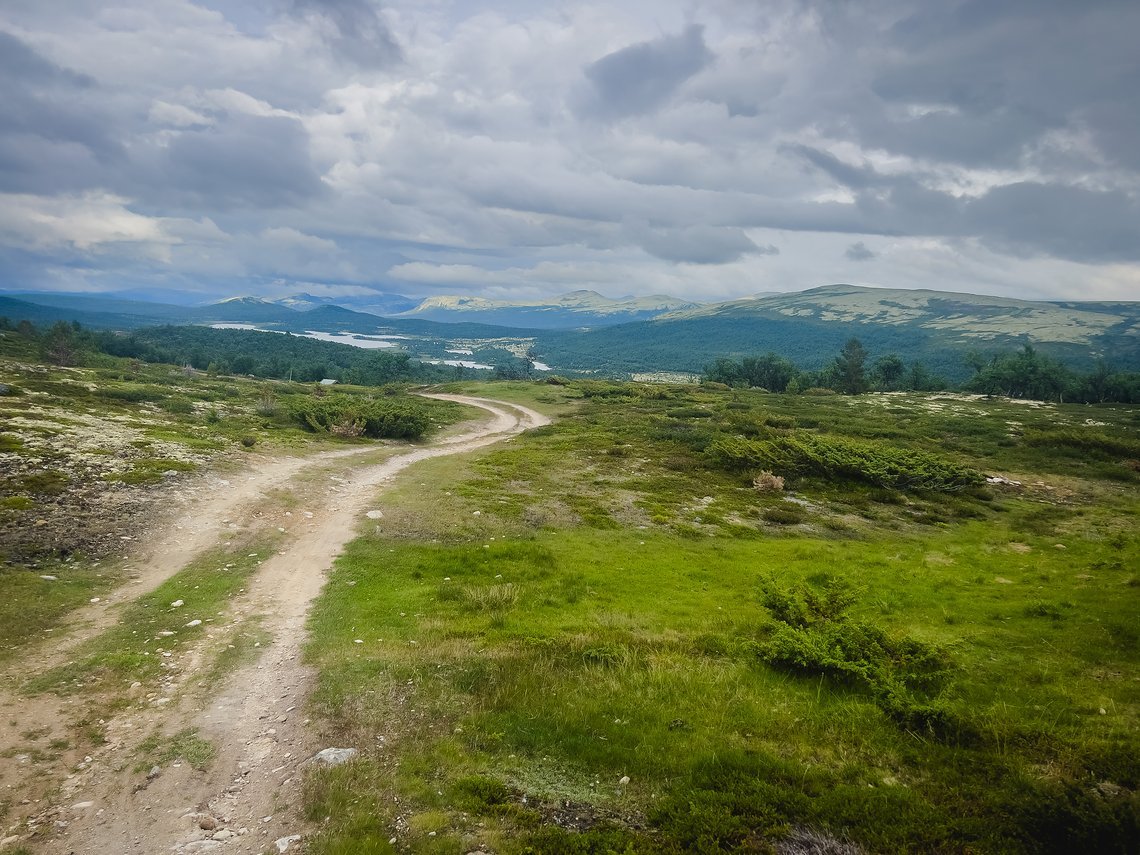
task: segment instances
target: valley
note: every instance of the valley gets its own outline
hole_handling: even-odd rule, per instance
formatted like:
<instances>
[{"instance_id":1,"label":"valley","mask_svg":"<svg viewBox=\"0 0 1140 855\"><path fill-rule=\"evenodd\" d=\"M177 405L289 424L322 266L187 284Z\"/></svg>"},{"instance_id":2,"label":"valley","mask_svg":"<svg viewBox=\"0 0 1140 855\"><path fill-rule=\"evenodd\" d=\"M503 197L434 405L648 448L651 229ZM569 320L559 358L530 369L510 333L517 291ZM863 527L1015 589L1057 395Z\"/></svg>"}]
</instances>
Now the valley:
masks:
<instances>
[{"instance_id":1,"label":"valley","mask_svg":"<svg viewBox=\"0 0 1140 855\"><path fill-rule=\"evenodd\" d=\"M1 369L5 473L0 509L6 547L0 772L6 851L311 852L996 852L1128 851L1135 841L1140 655L1136 640L1140 424L1131 405L1066 405L959 394L794 395L738 388L563 379L435 384L428 400L399 390L249 379L94 355L95 366L45 365L9 335ZM407 415L426 407L422 440L375 439L343 428L381 404ZM90 504L108 512L68 528Z\"/></svg>"}]
</instances>

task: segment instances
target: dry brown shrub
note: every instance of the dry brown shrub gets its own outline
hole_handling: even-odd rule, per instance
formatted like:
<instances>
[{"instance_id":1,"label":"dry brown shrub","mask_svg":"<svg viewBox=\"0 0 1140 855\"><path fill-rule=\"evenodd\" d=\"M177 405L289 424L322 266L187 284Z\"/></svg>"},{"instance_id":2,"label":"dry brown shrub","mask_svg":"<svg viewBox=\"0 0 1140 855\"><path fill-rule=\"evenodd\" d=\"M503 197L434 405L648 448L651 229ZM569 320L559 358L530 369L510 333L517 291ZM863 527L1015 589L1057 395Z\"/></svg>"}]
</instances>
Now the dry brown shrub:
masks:
<instances>
[{"instance_id":1,"label":"dry brown shrub","mask_svg":"<svg viewBox=\"0 0 1140 855\"><path fill-rule=\"evenodd\" d=\"M753 480L753 485L756 490L760 492L779 492L784 490L785 480L782 476L775 475L768 470L764 470L757 475Z\"/></svg>"}]
</instances>

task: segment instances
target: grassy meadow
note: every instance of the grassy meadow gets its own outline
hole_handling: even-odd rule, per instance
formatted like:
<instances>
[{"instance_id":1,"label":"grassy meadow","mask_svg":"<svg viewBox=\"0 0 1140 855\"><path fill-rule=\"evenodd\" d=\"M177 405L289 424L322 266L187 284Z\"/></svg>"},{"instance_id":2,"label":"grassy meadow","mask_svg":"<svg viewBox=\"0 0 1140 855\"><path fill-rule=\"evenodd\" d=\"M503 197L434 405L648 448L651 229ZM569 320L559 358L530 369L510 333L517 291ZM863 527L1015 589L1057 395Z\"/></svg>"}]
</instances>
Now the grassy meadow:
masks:
<instances>
[{"instance_id":1,"label":"grassy meadow","mask_svg":"<svg viewBox=\"0 0 1140 855\"><path fill-rule=\"evenodd\" d=\"M316 853L440 852L558 853L811 852L849 844L867 852L1130 852L1138 849L1140 665L1140 415L1134 408L1038 405L952 396L814 396L578 381L462 387L561 414L555 423L472 457L425 461L382 496L383 522L370 523L339 561L311 618L308 657L321 671L314 706L336 743L362 749L356 762L309 774L306 811L320 832L307 845Z\"/></svg>"}]
</instances>

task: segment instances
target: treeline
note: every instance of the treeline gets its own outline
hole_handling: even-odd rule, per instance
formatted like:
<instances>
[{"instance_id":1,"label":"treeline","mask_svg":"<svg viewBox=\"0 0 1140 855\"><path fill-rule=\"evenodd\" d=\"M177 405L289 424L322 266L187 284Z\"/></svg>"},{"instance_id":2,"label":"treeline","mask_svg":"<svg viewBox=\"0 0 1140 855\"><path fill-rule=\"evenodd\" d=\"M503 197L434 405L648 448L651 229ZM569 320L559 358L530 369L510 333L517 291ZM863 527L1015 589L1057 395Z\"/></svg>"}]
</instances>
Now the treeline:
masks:
<instances>
[{"instance_id":1,"label":"treeline","mask_svg":"<svg viewBox=\"0 0 1140 855\"><path fill-rule=\"evenodd\" d=\"M791 361L772 352L759 357L746 357L739 361L726 358L717 359L705 369L702 379L704 383L720 383L735 387L747 386L778 392L798 393L815 390L824 390L847 394L857 394L868 391L935 391L947 388L945 380L929 371L921 361L907 364L894 353L870 361L870 354L858 339L852 338L843 347L839 354L822 369L813 371L801 369Z\"/></svg>"},{"instance_id":2,"label":"treeline","mask_svg":"<svg viewBox=\"0 0 1140 855\"><path fill-rule=\"evenodd\" d=\"M703 383L720 383L732 387L764 388L770 391L796 393L824 390L844 394L857 394L869 391L936 391L949 388L944 379L931 373L920 360L907 364L894 353L872 359L859 339L852 338L822 370L803 371L789 360L774 353L737 360L721 358L707 366L702 377ZM964 391L1046 401L1086 403L1140 403L1140 373L1115 371L1101 359L1091 373L1079 373L1025 345L1021 350L992 356L988 360L978 352L967 354L965 362L975 373L960 388Z\"/></svg>"},{"instance_id":3,"label":"treeline","mask_svg":"<svg viewBox=\"0 0 1140 855\"><path fill-rule=\"evenodd\" d=\"M316 382L323 379L368 386L378 386L395 382L431 383L477 375L473 370L447 366L435 366L412 360L408 353L369 350L282 333L217 329L199 326L161 326L128 333L89 330L76 323L59 322L43 330L24 320L15 325L8 319L0 316L0 330L12 331L45 361L57 365L85 365L97 354L134 359L144 362L176 364L215 374L249 375L261 378Z\"/></svg>"}]
</instances>

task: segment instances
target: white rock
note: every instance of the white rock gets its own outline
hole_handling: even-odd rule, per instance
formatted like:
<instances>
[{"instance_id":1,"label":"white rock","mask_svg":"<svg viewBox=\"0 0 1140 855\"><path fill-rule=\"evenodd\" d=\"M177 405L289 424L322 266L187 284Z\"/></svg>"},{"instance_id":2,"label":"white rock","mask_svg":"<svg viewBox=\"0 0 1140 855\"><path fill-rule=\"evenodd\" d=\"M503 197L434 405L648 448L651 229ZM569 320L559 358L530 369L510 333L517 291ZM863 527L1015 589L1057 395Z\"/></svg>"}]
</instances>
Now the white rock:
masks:
<instances>
[{"instance_id":1,"label":"white rock","mask_svg":"<svg viewBox=\"0 0 1140 855\"><path fill-rule=\"evenodd\" d=\"M383 513L379 510L370 510L366 512L365 516L370 519L379 519L383 518Z\"/></svg>"},{"instance_id":2,"label":"white rock","mask_svg":"<svg viewBox=\"0 0 1140 855\"><path fill-rule=\"evenodd\" d=\"M191 621L184 626L189 627L195 627L201 625L202 621L200 619L196 619Z\"/></svg>"},{"instance_id":3,"label":"white rock","mask_svg":"<svg viewBox=\"0 0 1140 855\"><path fill-rule=\"evenodd\" d=\"M623 776L618 780L620 785L624 786L629 784L631 780L629 776Z\"/></svg>"},{"instance_id":4,"label":"white rock","mask_svg":"<svg viewBox=\"0 0 1140 855\"><path fill-rule=\"evenodd\" d=\"M179 599L171 602L171 608L178 608L184 605L184 600Z\"/></svg>"},{"instance_id":5,"label":"white rock","mask_svg":"<svg viewBox=\"0 0 1140 855\"><path fill-rule=\"evenodd\" d=\"M59 577L52 575L40 575L40 579L47 581L57 581Z\"/></svg>"},{"instance_id":6,"label":"white rock","mask_svg":"<svg viewBox=\"0 0 1140 855\"><path fill-rule=\"evenodd\" d=\"M218 840L225 841L237 836L234 832L226 829L216 831L212 836L212 840Z\"/></svg>"},{"instance_id":7,"label":"white rock","mask_svg":"<svg viewBox=\"0 0 1140 855\"><path fill-rule=\"evenodd\" d=\"M201 853L215 852L224 849L225 842L209 839L204 839L190 842L180 845L175 851L183 855L197 855Z\"/></svg>"},{"instance_id":8,"label":"white rock","mask_svg":"<svg viewBox=\"0 0 1140 855\"><path fill-rule=\"evenodd\" d=\"M319 752L313 757L313 761L323 763L329 766L335 766L340 765L356 757L359 752L354 748L340 748L330 747Z\"/></svg>"},{"instance_id":9,"label":"white rock","mask_svg":"<svg viewBox=\"0 0 1140 855\"><path fill-rule=\"evenodd\" d=\"M301 836L296 834L280 838L275 841L275 845L277 849L278 853L286 853L292 844L301 840Z\"/></svg>"}]
</instances>

